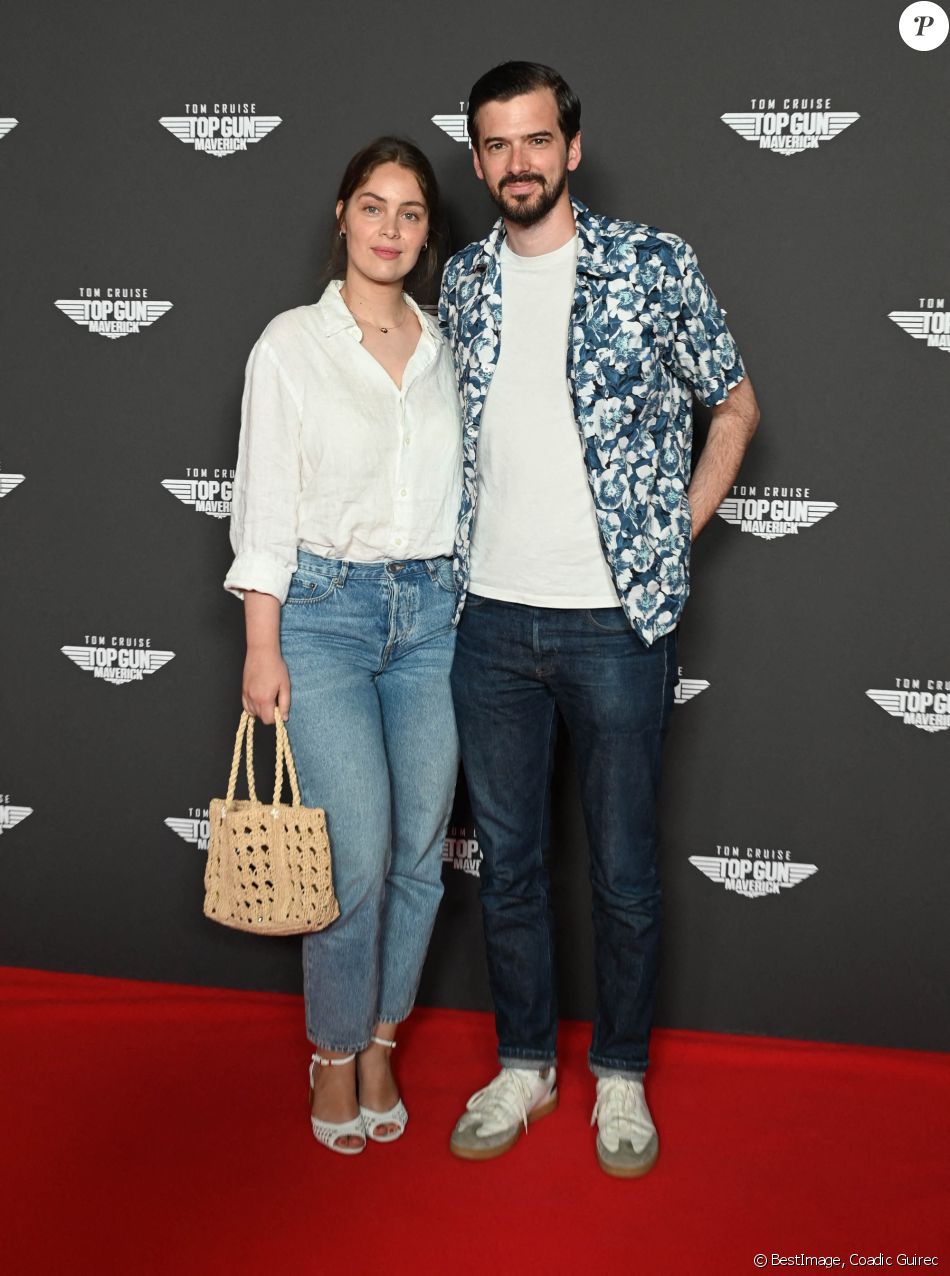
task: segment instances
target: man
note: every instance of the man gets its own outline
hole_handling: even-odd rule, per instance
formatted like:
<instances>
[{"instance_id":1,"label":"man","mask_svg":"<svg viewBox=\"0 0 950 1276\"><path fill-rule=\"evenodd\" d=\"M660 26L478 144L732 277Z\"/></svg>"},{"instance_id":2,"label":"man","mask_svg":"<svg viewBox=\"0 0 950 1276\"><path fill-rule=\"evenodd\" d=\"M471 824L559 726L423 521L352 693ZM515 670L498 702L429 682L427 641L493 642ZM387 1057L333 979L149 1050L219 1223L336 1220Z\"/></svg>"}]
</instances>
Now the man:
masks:
<instances>
[{"instance_id":1,"label":"man","mask_svg":"<svg viewBox=\"0 0 950 1276\"><path fill-rule=\"evenodd\" d=\"M502 214L488 238L456 254L445 270L439 315L453 347L463 403L465 488L456 552L464 603L452 680L463 759L483 861L481 895L501 1073L472 1098L452 1133L451 1150L462 1158L485 1159L506 1152L530 1123L555 1109L557 1009L547 858L552 764L558 712L573 739L591 860L597 1001L589 1060L596 1081L597 1158L605 1172L627 1178L647 1172L657 1157L658 1142L643 1089L656 983L659 913L655 812L661 745L677 679L676 627L687 595L690 541L712 516L732 483L758 420L756 401L722 314L686 242L653 228L597 216L569 196L566 177L581 163L580 102L558 73L540 64L509 62L486 73L470 91L468 118L475 170ZM690 482L692 394L712 409L708 439Z\"/></svg>"}]
</instances>

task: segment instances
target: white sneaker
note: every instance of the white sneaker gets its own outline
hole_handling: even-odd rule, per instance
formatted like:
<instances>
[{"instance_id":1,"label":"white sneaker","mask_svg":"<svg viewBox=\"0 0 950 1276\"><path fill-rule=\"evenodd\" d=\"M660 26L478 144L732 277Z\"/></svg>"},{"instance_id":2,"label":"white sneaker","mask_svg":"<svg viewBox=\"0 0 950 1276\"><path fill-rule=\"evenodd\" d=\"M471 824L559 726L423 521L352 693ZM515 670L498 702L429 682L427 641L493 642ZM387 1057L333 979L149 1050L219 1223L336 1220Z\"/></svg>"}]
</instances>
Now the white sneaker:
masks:
<instances>
[{"instance_id":1,"label":"white sneaker","mask_svg":"<svg viewBox=\"0 0 950 1276\"><path fill-rule=\"evenodd\" d=\"M597 1096L591 1119L591 1125L598 1124L596 1151L600 1167L608 1174L619 1177L636 1177L647 1173L656 1161L658 1153L658 1137L645 1098L643 1082L616 1075L598 1079L596 1089Z\"/></svg>"},{"instance_id":2,"label":"white sneaker","mask_svg":"<svg viewBox=\"0 0 950 1276\"><path fill-rule=\"evenodd\" d=\"M506 1067L484 1088L473 1094L451 1135L450 1150L461 1159L488 1159L499 1156L509 1150L531 1123L554 1111L558 1104L555 1067L551 1066L544 1077L536 1070Z\"/></svg>"}]
</instances>

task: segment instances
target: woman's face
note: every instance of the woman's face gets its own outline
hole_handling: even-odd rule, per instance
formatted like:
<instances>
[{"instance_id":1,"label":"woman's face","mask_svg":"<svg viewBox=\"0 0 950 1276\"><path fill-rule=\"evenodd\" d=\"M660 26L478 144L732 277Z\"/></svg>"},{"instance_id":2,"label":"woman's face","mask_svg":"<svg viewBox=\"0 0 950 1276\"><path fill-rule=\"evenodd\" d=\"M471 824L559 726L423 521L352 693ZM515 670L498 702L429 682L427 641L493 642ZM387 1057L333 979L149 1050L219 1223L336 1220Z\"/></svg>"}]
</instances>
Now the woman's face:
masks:
<instances>
[{"instance_id":1,"label":"woman's face","mask_svg":"<svg viewBox=\"0 0 950 1276\"><path fill-rule=\"evenodd\" d=\"M354 272L375 283L392 283L403 279L415 265L428 235L428 212L418 180L413 172L393 162L377 165L346 203L337 203L336 215L347 241L348 277Z\"/></svg>"}]
</instances>

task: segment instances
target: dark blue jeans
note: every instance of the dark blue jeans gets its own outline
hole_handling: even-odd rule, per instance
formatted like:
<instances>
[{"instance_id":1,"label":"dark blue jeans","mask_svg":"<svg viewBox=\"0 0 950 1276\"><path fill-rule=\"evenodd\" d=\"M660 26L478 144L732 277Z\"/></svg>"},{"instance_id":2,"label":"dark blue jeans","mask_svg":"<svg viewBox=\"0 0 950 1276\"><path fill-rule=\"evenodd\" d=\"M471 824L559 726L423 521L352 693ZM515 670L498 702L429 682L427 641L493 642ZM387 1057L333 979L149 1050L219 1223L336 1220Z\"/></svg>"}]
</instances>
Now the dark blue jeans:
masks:
<instances>
[{"instance_id":1,"label":"dark blue jeans","mask_svg":"<svg viewBox=\"0 0 950 1276\"><path fill-rule=\"evenodd\" d=\"M662 741L672 705L677 673L675 632L646 648L620 609L554 609L507 603L470 595L460 622L452 682L462 756L482 858L481 896L501 1066L542 1067L555 1061L558 1018L549 874L550 792L558 709L569 731L575 753L590 856L597 1000L589 1062L595 1075L642 1073L648 1065L648 1043L655 997L660 915L656 815Z\"/></svg>"}]
</instances>

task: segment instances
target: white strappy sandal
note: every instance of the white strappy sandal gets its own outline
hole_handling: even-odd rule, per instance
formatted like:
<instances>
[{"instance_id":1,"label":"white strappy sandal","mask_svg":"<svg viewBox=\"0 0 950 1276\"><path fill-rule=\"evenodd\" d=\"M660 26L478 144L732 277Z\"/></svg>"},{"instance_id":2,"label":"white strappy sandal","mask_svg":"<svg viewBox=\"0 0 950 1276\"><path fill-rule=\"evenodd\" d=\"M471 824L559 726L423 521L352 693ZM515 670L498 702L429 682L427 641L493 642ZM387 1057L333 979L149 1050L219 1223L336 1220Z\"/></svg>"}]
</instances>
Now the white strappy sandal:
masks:
<instances>
[{"instance_id":1,"label":"white strappy sandal","mask_svg":"<svg viewBox=\"0 0 950 1276\"><path fill-rule=\"evenodd\" d=\"M315 1139L336 1153L343 1155L357 1155L365 1151L367 1134L361 1110L360 1114L348 1121L340 1123L334 1123L323 1121L311 1114L311 1127ZM316 1066L325 1067L341 1066L354 1060L355 1054L333 1059L325 1057L315 1051L309 1066L310 1088L310 1102L312 1106L314 1086L314 1070ZM337 1139L353 1136L362 1139L362 1143L356 1147L338 1145Z\"/></svg>"},{"instance_id":2,"label":"white strappy sandal","mask_svg":"<svg viewBox=\"0 0 950 1276\"><path fill-rule=\"evenodd\" d=\"M379 1112L360 1105L360 1112L366 1137L378 1143L390 1143L401 1137L408 1122L408 1112L400 1098L389 1110ZM394 1049L397 1043L374 1035L369 1040L388 1049ZM395 1125L397 1129L385 1134L378 1134L374 1131L385 1125Z\"/></svg>"}]
</instances>

